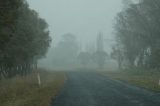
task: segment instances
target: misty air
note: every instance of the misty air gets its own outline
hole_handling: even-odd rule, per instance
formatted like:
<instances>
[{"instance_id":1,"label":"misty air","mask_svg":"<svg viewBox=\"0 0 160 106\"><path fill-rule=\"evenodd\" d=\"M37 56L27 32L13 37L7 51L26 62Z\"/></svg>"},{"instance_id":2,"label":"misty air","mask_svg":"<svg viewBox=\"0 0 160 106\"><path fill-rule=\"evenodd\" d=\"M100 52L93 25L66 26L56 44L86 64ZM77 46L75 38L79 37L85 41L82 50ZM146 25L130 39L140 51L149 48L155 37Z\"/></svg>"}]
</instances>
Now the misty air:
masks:
<instances>
[{"instance_id":1,"label":"misty air","mask_svg":"<svg viewBox=\"0 0 160 106\"><path fill-rule=\"evenodd\" d=\"M158 0L0 0L0 106L160 106L160 30L160 1Z\"/></svg>"}]
</instances>

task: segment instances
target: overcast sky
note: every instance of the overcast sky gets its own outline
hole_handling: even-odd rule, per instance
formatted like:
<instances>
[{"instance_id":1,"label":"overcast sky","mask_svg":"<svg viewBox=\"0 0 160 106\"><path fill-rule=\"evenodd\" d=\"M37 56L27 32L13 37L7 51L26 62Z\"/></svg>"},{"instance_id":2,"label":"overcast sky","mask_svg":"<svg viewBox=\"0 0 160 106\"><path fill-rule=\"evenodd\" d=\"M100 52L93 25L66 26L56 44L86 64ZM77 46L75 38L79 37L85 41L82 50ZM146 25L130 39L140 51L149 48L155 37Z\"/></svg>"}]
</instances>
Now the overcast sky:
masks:
<instances>
[{"instance_id":1,"label":"overcast sky","mask_svg":"<svg viewBox=\"0 0 160 106\"><path fill-rule=\"evenodd\" d=\"M31 8L37 11L42 18L45 18L49 25L49 30L50 28L51 35L53 38L53 43L59 40L60 36L64 34L69 32L75 34L80 42L84 42L88 43L92 42L95 38L98 32L100 31L104 33L105 38L108 38L113 36L112 31L113 33L112 27L113 21L116 14L120 11L122 7L121 0L26 0L28 1Z\"/></svg>"}]
</instances>

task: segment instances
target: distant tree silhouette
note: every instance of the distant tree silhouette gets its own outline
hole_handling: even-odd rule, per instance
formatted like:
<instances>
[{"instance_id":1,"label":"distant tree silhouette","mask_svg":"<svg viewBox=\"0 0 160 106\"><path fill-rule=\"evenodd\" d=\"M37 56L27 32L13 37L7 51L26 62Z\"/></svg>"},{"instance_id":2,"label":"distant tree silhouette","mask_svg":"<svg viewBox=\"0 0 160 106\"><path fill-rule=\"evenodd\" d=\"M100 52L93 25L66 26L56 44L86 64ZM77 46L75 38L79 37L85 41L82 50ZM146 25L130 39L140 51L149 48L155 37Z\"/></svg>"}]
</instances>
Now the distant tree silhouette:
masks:
<instances>
[{"instance_id":1,"label":"distant tree silhouette","mask_svg":"<svg viewBox=\"0 0 160 106\"><path fill-rule=\"evenodd\" d=\"M103 68L106 61L107 54L104 50L103 37L102 33L99 33L97 36L97 40L96 45L97 43L97 49L95 53L93 53L93 61L96 62L99 67L99 68Z\"/></svg>"},{"instance_id":2,"label":"distant tree silhouette","mask_svg":"<svg viewBox=\"0 0 160 106\"><path fill-rule=\"evenodd\" d=\"M89 63L91 60L91 54L87 52L80 52L78 56L78 59L83 66L84 67L86 67Z\"/></svg>"}]
</instances>

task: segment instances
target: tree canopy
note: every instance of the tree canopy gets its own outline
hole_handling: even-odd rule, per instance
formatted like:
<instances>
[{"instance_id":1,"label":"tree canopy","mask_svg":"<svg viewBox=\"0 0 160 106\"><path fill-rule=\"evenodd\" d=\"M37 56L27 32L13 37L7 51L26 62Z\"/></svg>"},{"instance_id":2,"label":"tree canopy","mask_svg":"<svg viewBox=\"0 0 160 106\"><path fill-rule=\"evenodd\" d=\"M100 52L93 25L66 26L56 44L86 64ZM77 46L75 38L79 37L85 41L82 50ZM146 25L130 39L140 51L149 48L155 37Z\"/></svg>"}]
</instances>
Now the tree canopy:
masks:
<instances>
[{"instance_id":1,"label":"tree canopy","mask_svg":"<svg viewBox=\"0 0 160 106\"><path fill-rule=\"evenodd\" d=\"M160 29L160 23L159 25L160 19L160 12L159 14L160 8L160 1L158 0L141 0L140 2L135 4L133 3L129 3L124 10L117 15L116 20L115 29L116 33L117 43L120 45L122 45L122 50L125 57L125 61L127 61L131 67L134 66L139 67L156 68L160 68L160 47L159 49L160 41L160 35L159 37L160 32L159 27Z\"/></svg>"},{"instance_id":2,"label":"tree canopy","mask_svg":"<svg viewBox=\"0 0 160 106\"><path fill-rule=\"evenodd\" d=\"M29 8L29 6L25 0L1 0L0 3L0 54L0 72L3 76L10 77L15 76L13 75L19 74L24 75L31 71L31 70L38 59L42 58L45 54L50 44L51 40L50 36L49 35L48 25L45 21L44 19L40 18L37 12Z\"/></svg>"}]
</instances>

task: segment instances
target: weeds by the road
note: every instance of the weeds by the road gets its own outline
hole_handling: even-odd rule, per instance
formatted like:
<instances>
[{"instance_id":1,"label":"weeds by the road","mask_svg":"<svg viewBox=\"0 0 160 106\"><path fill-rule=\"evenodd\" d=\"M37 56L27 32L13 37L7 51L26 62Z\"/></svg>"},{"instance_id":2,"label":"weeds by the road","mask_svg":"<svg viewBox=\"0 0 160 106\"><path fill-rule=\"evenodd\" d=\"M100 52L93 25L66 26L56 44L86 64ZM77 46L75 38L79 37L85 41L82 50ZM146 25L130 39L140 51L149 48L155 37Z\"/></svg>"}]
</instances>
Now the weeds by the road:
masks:
<instances>
[{"instance_id":1,"label":"weeds by the road","mask_svg":"<svg viewBox=\"0 0 160 106\"><path fill-rule=\"evenodd\" d=\"M156 70L152 71L136 70L129 70L131 71L125 70L127 71L110 71L104 72L104 74L112 78L123 81L127 81L129 83L143 88L157 92L160 92L160 87L159 83L160 77L160 72L158 71L154 71Z\"/></svg>"},{"instance_id":2,"label":"weeds by the road","mask_svg":"<svg viewBox=\"0 0 160 106\"><path fill-rule=\"evenodd\" d=\"M60 72L48 72L42 71L40 72L42 84L40 87L38 84L36 73L34 73L26 77L22 77L18 76L16 78L5 80L0 81L0 106L49 106L49 104L51 100L57 93L59 89L63 86L64 80L64 73Z\"/></svg>"}]
</instances>

